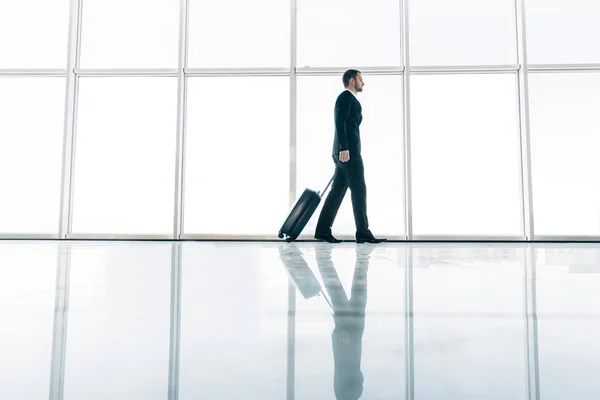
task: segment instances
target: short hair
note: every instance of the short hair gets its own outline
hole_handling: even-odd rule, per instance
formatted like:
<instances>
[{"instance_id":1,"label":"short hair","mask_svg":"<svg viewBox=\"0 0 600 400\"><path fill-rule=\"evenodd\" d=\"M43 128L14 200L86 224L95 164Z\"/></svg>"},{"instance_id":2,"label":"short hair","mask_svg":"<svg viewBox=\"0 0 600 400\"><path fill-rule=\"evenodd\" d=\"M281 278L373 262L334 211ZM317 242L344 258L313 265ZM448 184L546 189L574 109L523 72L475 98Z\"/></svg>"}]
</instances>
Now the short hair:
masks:
<instances>
[{"instance_id":1,"label":"short hair","mask_svg":"<svg viewBox=\"0 0 600 400\"><path fill-rule=\"evenodd\" d=\"M355 69L348 69L343 75L342 80L345 88L347 88L349 84L350 79L354 78L355 80L357 76L361 72Z\"/></svg>"}]
</instances>

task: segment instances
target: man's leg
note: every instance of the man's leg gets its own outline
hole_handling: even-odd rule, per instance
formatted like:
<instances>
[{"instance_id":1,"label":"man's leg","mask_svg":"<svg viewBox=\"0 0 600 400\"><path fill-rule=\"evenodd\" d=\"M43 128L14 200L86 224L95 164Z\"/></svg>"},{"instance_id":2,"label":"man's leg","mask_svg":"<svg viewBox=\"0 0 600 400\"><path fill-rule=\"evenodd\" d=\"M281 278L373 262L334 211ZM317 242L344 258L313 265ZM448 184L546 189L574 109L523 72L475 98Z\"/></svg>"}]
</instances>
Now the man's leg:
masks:
<instances>
[{"instance_id":1,"label":"man's leg","mask_svg":"<svg viewBox=\"0 0 600 400\"><path fill-rule=\"evenodd\" d=\"M324 240L333 239L331 235L331 228L348 188L348 182L346 174L339 165L336 165L333 182L331 186L331 189L325 200L319 217L315 231L315 238L320 238Z\"/></svg>"},{"instance_id":2,"label":"man's leg","mask_svg":"<svg viewBox=\"0 0 600 400\"><path fill-rule=\"evenodd\" d=\"M351 193L351 197L354 216L357 232L358 233L366 232L369 227L367 215L366 183L364 177L364 168L363 161L361 156L353 156L343 167L348 177L348 182Z\"/></svg>"},{"instance_id":3,"label":"man's leg","mask_svg":"<svg viewBox=\"0 0 600 400\"><path fill-rule=\"evenodd\" d=\"M363 161L361 156L356 156L351 158L345 167L345 171L348 177L349 189L350 187L354 215L356 227L356 239L357 243L379 243L387 240L375 238L369 229L369 225L367 215L367 200L366 185L364 175L364 168Z\"/></svg>"}]
</instances>

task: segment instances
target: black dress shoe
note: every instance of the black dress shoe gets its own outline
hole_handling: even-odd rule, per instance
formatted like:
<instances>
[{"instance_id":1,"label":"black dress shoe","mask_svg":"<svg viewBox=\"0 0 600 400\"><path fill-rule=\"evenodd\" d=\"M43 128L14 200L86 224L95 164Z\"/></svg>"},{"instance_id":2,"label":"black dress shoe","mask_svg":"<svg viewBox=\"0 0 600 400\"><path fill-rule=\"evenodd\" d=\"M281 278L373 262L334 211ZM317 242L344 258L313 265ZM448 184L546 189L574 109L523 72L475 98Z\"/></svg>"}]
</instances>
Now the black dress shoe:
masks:
<instances>
[{"instance_id":1,"label":"black dress shoe","mask_svg":"<svg viewBox=\"0 0 600 400\"><path fill-rule=\"evenodd\" d=\"M320 241L324 241L330 243L341 243L342 241L338 239L335 238L332 234L328 233L315 233L314 238Z\"/></svg>"},{"instance_id":2,"label":"black dress shoe","mask_svg":"<svg viewBox=\"0 0 600 400\"><path fill-rule=\"evenodd\" d=\"M387 241L387 239L385 238L378 238L374 237L372 233L370 231L366 231L366 232L356 234L356 243L381 243Z\"/></svg>"}]
</instances>

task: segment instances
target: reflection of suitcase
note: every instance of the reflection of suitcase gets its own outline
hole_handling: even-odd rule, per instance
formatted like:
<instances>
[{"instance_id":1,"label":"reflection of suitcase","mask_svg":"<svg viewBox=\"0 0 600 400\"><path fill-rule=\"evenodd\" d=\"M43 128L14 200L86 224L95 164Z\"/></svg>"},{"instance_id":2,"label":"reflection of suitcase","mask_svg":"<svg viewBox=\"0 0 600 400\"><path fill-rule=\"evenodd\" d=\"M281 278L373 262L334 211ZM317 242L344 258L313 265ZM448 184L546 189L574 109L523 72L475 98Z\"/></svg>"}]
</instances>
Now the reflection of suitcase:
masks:
<instances>
[{"instance_id":1,"label":"reflection of suitcase","mask_svg":"<svg viewBox=\"0 0 600 400\"><path fill-rule=\"evenodd\" d=\"M333 180L333 176L322 193L316 192L310 189L305 189L301 196L294 205L287 218L280 229L278 236L280 239L286 237L286 241L290 242L296 239L300 234L312 216L319 204L323 194L327 191Z\"/></svg>"},{"instance_id":2,"label":"reflection of suitcase","mask_svg":"<svg viewBox=\"0 0 600 400\"><path fill-rule=\"evenodd\" d=\"M280 257L284 264L287 273L291 282L306 300L318 295L322 292L321 286L314 274L306 262L300 250L295 247L286 247L289 245L281 245L280 252ZM289 246L295 246L294 244Z\"/></svg>"}]
</instances>

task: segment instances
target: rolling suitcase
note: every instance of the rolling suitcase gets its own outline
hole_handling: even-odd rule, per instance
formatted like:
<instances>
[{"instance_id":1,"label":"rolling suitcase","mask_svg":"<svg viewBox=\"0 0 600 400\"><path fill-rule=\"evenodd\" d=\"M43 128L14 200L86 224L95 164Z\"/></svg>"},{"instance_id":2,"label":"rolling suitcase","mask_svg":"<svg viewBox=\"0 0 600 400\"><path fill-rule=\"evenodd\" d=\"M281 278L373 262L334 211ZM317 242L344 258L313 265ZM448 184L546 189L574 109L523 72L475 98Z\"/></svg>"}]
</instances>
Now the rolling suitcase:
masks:
<instances>
[{"instance_id":1,"label":"rolling suitcase","mask_svg":"<svg viewBox=\"0 0 600 400\"><path fill-rule=\"evenodd\" d=\"M281 239L285 237L286 241L290 242L296 239L300 234L312 216L319 204L322 197L332 183L334 177L332 177L322 193L306 188L292 208L287 218L283 224L277 236Z\"/></svg>"}]
</instances>

